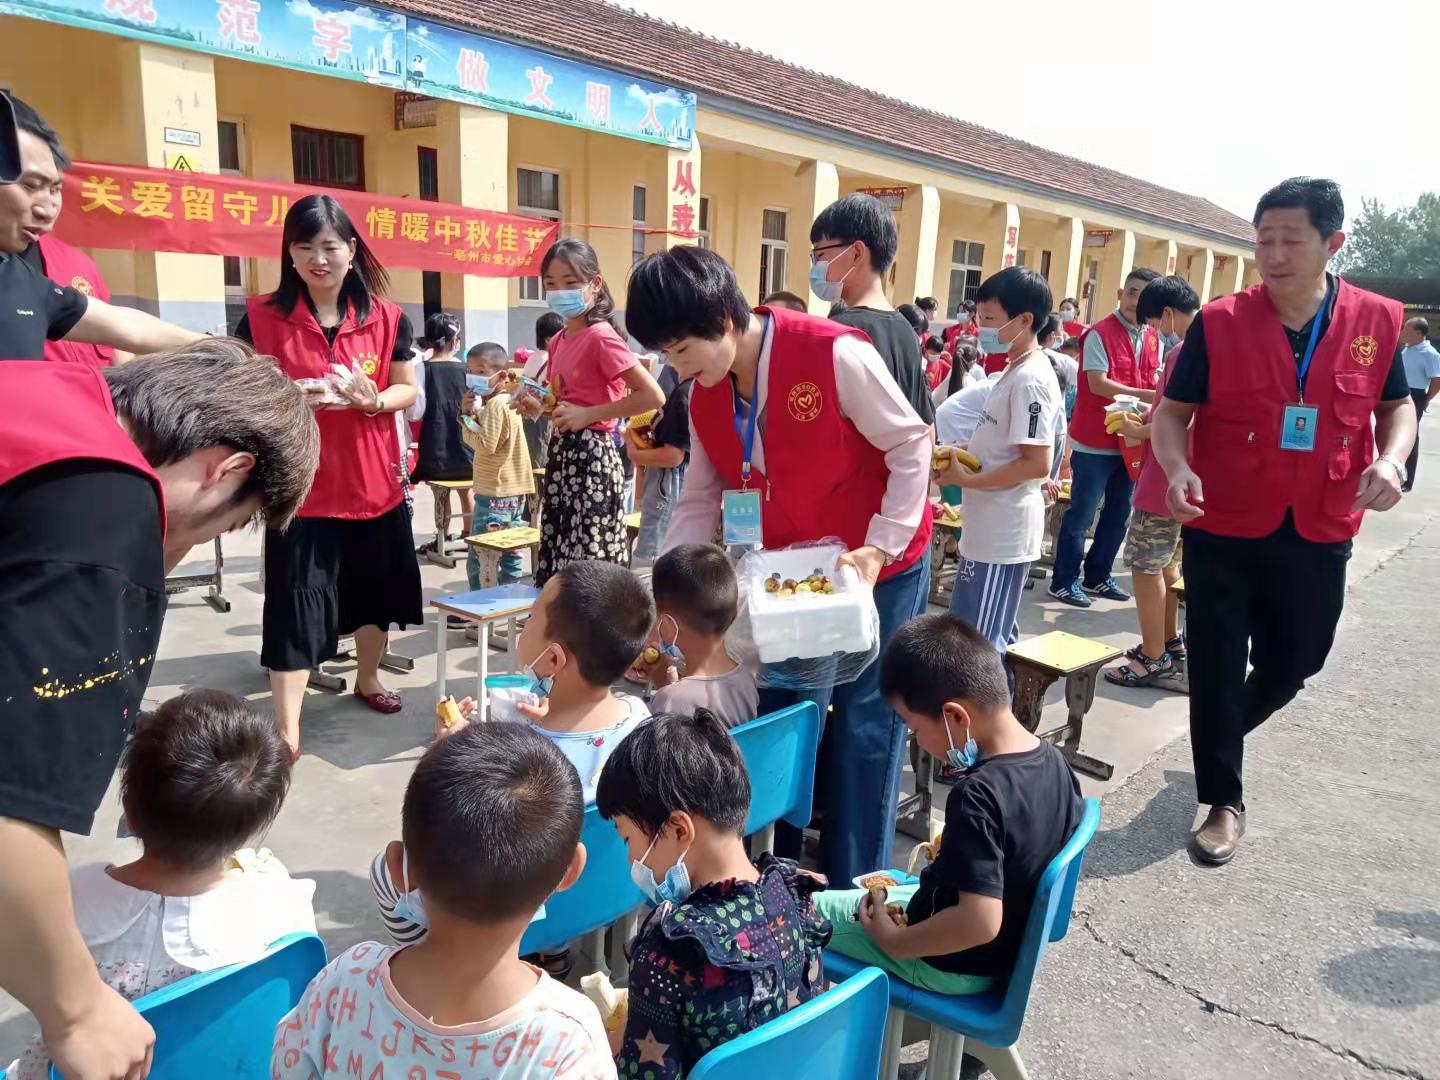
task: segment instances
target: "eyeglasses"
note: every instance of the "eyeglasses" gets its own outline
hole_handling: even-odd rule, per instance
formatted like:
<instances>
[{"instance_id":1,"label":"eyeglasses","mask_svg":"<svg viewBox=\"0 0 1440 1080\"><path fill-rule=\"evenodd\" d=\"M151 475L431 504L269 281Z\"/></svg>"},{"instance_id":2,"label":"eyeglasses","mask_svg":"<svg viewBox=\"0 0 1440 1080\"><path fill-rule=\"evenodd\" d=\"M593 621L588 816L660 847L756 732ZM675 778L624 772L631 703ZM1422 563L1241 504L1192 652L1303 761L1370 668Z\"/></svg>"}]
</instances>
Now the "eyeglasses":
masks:
<instances>
[{"instance_id":1,"label":"eyeglasses","mask_svg":"<svg viewBox=\"0 0 1440 1080\"><path fill-rule=\"evenodd\" d=\"M810 256L810 262L813 265L821 261L821 253L826 251L845 248L849 246L849 243L843 242L834 242L836 243L826 244L811 249Z\"/></svg>"}]
</instances>

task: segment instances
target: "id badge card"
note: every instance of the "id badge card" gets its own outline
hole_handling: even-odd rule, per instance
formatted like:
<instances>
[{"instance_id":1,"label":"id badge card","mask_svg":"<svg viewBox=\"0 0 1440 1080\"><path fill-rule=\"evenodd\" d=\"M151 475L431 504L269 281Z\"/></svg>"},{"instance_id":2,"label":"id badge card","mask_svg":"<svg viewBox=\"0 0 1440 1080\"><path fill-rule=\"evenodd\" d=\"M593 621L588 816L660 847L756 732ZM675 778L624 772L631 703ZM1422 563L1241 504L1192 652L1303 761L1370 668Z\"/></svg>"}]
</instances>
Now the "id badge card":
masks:
<instances>
[{"instance_id":1,"label":"id badge card","mask_svg":"<svg viewBox=\"0 0 1440 1080\"><path fill-rule=\"evenodd\" d=\"M725 545L759 546L762 541L762 526L760 492L756 490L726 490L722 496L722 534Z\"/></svg>"},{"instance_id":2,"label":"id badge card","mask_svg":"<svg viewBox=\"0 0 1440 1080\"><path fill-rule=\"evenodd\" d=\"M1315 447L1316 429L1318 422L1318 411L1316 407L1299 404L1287 404L1284 409L1280 445L1282 449L1312 453Z\"/></svg>"}]
</instances>

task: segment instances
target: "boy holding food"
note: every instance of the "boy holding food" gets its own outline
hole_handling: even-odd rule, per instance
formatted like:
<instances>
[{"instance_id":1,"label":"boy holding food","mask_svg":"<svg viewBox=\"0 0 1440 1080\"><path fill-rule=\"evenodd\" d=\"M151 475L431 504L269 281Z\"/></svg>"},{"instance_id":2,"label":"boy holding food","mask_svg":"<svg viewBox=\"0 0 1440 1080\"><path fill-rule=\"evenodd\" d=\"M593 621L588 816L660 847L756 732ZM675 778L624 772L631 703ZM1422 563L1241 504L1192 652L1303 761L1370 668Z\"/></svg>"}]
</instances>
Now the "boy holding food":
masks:
<instances>
[{"instance_id":1,"label":"boy holding food","mask_svg":"<svg viewBox=\"0 0 1440 1080\"><path fill-rule=\"evenodd\" d=\"M975 296L982 353L1008 355L1006 366L994 381L981 411L978 425L965 448L943 445L935 448L937 482L964 488L964 522L951 610L979 630L1001 655L1018 639L1017 610L1030 565L1040 557L1045 515L1043 483L1050 478L1061 393L1048 357L1037 341L1037 333L1049 319L1051 295L1044 277L1024 267L1010 267L986 279Z\"/></svg>"},{"instance_id":2,"label":"boy holding food","mask_svg":"<svg viewBox=\"0 0 1440 1080\"><path fill-rule=\"evenodd\" d=\"M1013 968L1040 878L1080 821L1082 802L1078 782L1059 750L1026 730L1013 715L1005 674L998 654L972 626L951 614L927 614L902 626L881 655L879 677L881 690L926 751L962 770L947 799L944 841L916 884L889 887L884 870L858 879L863 889L816 893L815 909L834 925L829 948L881 968L912 985L947 995L974 994L1003 982Z\"/></svg>"}]
</instances>

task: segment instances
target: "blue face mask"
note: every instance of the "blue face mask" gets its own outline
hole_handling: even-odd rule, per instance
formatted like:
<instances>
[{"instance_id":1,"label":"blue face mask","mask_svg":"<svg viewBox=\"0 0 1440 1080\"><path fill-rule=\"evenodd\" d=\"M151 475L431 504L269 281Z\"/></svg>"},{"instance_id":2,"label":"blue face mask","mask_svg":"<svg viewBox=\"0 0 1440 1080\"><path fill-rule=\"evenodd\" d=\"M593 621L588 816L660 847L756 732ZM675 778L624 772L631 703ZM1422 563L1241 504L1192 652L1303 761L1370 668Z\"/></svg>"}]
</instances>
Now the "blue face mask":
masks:
<instances>
[{"instance_id":1,"label":"blue face mask","mask_svg":"<svg viewBox=\"0 0 1440 1080\"><path fill-rule=\"evenodd\" d=\"M843 278L839 281L830 281L827 276L830 262L816 262L809 269L809 286L812 292L822 301L832 303L840 300L843 292Z\"/></svg>"},{"instance_id":2,"label":"blue face mask","mask_svg":"<svg viewBox=\"0 0 1440 1080\"><path fill-rule=\"evenodd\" d=\"M408 883L408 852L402 852L402 878L401 891L392 909L393 915L428 930L429 925L428 914L422 894L417 890L410 889ZM530 923L542 920L546 917L546 906L542 903L531 918Z\"/></svg>"},{"instance_id":3,"label":"blue face mask","mask_svg":"<svg viewBox=\"0 0 1440 1080\"><path fill-rule=\"evenodd\" d=\"M577 318L585 313L590 306L585 298L584 289L570 289L568 290L548 290L546 297L546 301L551 311L567 319Z\"/></svg>"},{"instance_id":4,"label":"blue face mask","mask_svg":"<svg viewBox=\"0 0 1440 1080\"><path fill-rule=\"evenodd\" d=\"M523 668L523 673L530 678L529 692L542 699L548 697L553 690L554 676L539 677L534 670L534 661Z\"/></svg>"},{"instance_id":5,"label":"blue face mask","mask_svg":"<svg viewBox=\"0 0 1440 1080\"><path fill-rule=\"evenodd\" d=\"M982 353L988 355L1008 352L1013 342L1001 343L999 334L1015 320L1011 319L998 328L986 327L977 327L978 347Z\"/></svg>"},{"instance_id":6,"label":"blue face mask","mask_svg":"<svg viewBox=\"0 0 1440 1080\"><path fill-rule=\"evenodd\" d=\"M476 375L467 372L465 376L466 387L478 395L487 396L493 391L490 377L485 375Z\"/></svg>"},{"instance_id":7,"label":"blue face mask","mask_svg":"<svg viewBox=\"0 0 1440 1080\"><path fill-rule=\"evenodd\" d=\"M947 752L947 759L951 765L960 770L968 770L973 768L980 762L980 753L977 744L970 735L968 722L966 730L966 740L963 748L956 750L951 734L948 720L942 720L945 726L950 748Z\"/></svg>"},{"instance_id":8,"label":"blue face mask","mask_svg":"<svg viewBox=\"0 0 1440 1080\"><path fill-rule=\"evenodd\" d=\"M685 665L684 655L678 647L678 635L679 631L678 624L673 617L666 615L661 617L662 628L659 635L661 651L671 659L677 668L684 669ZM663 623L667 618L673 627L673 634L668 645L664 643Z\"/></svg>"},{"instance_id":9,"label":"blue face mask","mask_svg":"<svg viewBox=\"0 0 1440 1080\"><path fill-rule=\"evenodd\" d=\"M643 861L648 857L659 837L658 833L641 859L633 861L631 867L632 881L654 905L664 901L677 906L693 892L688 871L684 864L684 853L666 872L663 880L657 882L654 873Z\"/></svg>"}]
</instances>

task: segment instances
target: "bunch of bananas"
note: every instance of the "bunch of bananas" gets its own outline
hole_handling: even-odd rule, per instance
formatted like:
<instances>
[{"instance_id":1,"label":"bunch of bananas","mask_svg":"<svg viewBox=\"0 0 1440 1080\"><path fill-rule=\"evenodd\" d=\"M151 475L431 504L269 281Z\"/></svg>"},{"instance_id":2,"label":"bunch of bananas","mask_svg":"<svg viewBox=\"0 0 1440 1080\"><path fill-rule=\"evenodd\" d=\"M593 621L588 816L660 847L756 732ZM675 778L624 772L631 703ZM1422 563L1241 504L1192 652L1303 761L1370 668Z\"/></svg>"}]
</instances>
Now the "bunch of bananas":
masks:
<instances>
[{"instance_id":1,"label":"bunch of bananas","mask_svg":"<svg viewBox=\"0 0 1440 1080\"><path fill-rule=\"evenodd\" d=\"M937 445L932 450L932 475L938 477L950 467L952 461L973 472L979 472L982 467L982 462L977 456L965 449L957 446Z\"/></svg>"}]
</instances>

